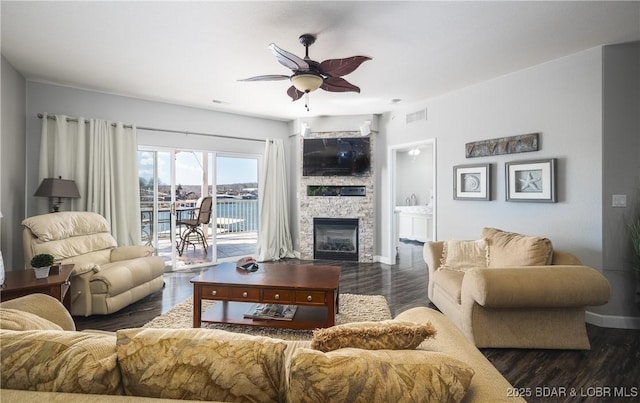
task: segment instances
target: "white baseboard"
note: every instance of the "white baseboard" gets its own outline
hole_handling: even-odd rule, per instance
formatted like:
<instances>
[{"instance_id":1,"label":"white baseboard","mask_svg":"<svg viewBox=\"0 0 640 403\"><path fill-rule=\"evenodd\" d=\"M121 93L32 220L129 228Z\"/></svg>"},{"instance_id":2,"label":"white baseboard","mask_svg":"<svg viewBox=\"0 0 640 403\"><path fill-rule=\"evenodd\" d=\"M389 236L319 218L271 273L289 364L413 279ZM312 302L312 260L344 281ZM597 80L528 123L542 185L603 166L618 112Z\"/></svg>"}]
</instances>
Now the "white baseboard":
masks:
<instances>
[{"instance_id":1,"label":"white baseboard","mask_svg":"<svg viewBox=\"0 0 640 403\"><path fill-rule=\"evenodd\" d=\"M392 265L396 264L395 258L391 258L383 256L379 256L377 255L373 257L374 262L379 262L385 264Z\"/></svg>"},{"instance_id":2,"label":"white baseboard","mask_svg":"<svg viewBox=\"0 0 640 403\"><path fill-rule=\"evenodd\" d=\"M586 310L585 317L585 321L593 325L601 327L625 329L640 329L640 317L619 316L609 315L603 315L587 311Z\"/></svg>"}]
</instances>

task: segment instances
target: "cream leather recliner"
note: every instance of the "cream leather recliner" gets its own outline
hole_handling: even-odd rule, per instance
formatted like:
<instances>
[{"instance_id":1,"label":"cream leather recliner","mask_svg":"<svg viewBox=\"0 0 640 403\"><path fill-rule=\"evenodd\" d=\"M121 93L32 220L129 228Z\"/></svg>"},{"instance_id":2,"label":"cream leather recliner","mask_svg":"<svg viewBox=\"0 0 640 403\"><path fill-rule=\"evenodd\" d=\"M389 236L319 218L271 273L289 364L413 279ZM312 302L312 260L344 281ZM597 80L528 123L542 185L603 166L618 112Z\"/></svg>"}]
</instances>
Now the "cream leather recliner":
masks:
<instances>
[{"instance_id":1,"label":"cream leather recliner","mask_svg":"<svg viewBox=\"0 0 640 403\"><path fill-rule=\"evenodd\" d=\"M75 264L71 279L71 314L82 316L113 313L146 296L161 289L164 285L163 274L165 263L160 257L153 256L154 248L147 246L128 246L118 247L115 239L111 236L109 226L105 218L94 212L59 212L29 217L23 221L23 247L26 266L35 254L48 253L63 264Z\"/></svg>"}]
</instances>

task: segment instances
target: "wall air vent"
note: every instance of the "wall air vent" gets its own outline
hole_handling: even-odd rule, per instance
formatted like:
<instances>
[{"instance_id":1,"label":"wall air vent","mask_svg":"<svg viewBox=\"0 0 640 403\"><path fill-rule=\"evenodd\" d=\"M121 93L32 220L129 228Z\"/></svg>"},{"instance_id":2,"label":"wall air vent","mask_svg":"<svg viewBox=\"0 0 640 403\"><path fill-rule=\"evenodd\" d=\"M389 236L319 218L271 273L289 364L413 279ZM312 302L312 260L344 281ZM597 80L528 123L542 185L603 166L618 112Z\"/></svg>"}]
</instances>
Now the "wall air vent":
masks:
<instances>
[{"instance_id":1,"label":"wall air vent","mask_svg":"<svg viewBox=\"0 0 640 403\"><path fill-rule=\"evenodd\" d=\"M406 115L406 124L409 124L418 121L427 120L427 110L426 108Z\"/></svg>"}]
</instances>

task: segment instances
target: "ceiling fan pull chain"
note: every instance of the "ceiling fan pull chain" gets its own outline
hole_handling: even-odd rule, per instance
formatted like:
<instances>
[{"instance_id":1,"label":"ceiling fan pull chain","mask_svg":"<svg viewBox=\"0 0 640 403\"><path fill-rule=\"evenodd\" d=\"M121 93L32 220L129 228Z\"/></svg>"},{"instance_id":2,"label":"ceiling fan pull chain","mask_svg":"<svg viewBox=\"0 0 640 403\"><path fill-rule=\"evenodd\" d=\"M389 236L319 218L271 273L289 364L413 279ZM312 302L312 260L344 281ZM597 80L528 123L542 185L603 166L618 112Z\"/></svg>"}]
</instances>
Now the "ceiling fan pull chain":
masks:
<instances>
[{"instance_id":1,"label":"ceiling fan pull chain","mask_svg":"<svg viewBox=\"0 0 640 403\"><path fill-rule=\"evenodd\" d=\"M305 107L307 111L308 113L310 109L309 108L309 92L306 92L305 95Z\"/></svg>"}]
</instances>

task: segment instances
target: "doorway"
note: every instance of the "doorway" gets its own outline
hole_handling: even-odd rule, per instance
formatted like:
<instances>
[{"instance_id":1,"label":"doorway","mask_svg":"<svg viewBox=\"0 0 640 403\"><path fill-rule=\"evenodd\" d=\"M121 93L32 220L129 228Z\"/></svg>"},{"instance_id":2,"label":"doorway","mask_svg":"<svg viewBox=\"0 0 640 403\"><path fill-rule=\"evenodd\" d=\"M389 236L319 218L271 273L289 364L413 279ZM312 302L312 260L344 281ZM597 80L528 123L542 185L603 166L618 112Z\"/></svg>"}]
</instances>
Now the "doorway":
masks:
<instances>
[{"instance_id":1,"label":"doorway","mask_svg":"<svg viewBox=\"0 0 640 403\"><path fill-rule=\"evenodd\" d=\"M436 240L436 143L435 138L423 141L398 145L390 147L390 167L391 185L390 198L392 238L391 239L393 258L395 258L400 242L419 243Z\"/></svg>"}]
</instances>

